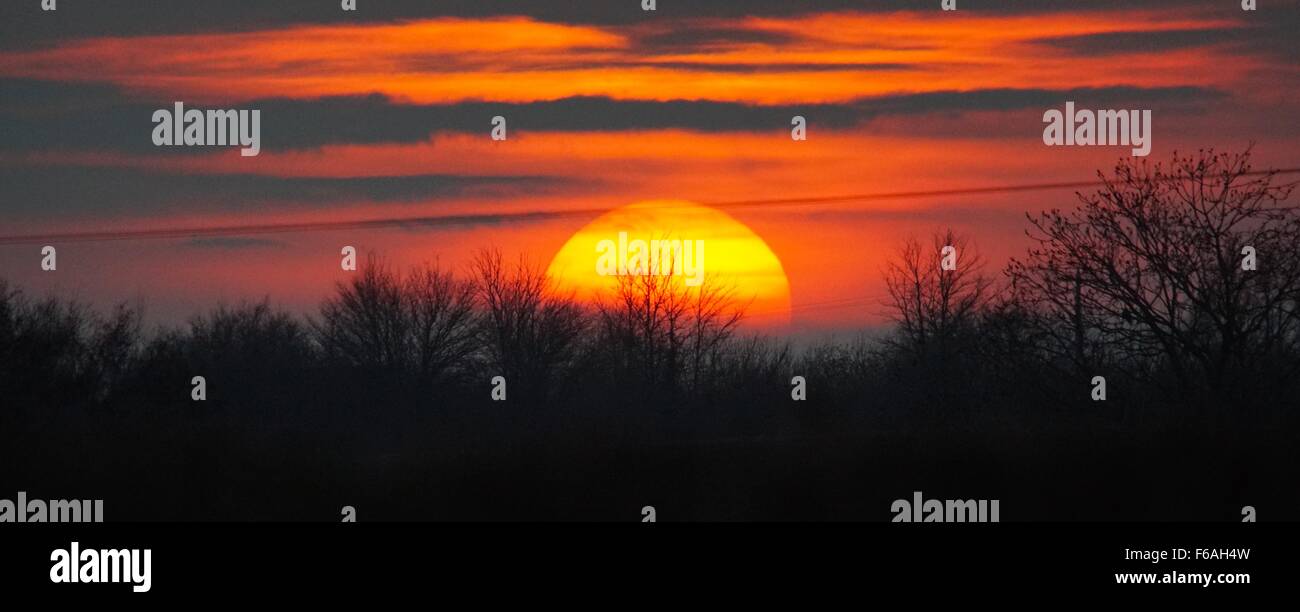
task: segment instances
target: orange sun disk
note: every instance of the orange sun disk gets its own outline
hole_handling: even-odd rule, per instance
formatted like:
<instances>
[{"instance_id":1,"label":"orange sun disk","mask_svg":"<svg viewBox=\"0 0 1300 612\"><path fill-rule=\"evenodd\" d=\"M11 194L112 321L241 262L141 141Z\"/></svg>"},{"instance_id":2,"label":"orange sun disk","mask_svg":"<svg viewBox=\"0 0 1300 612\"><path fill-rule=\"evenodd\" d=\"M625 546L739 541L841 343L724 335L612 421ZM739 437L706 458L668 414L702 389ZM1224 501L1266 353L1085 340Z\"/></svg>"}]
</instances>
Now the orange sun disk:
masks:
<instances>
[{"instance_id":1,"label":"orange sun disk","mask_svg":"<svg viewBox=\"0 0 1300 612\"><path fill-rule=\"evenodd\" d=\"M703 246L702 254L691 252L701 267L702 287L731 290L736 306L744 306L748 325L764 327L787 324L790 316L790 298L789 283L780 260L763 239L742 223L720 210L682 200L654 200L626 205L605 213L574 233L555 255L548 267L548 273L561 291L572 291L580 301L595 302L612 293L617 277L608 273L612 255L611 246L615 246L626 262L625 245L632 241L645 242L675 240ZM689 264L685 278L691 278Z\"/></svg>"}]
</instances>

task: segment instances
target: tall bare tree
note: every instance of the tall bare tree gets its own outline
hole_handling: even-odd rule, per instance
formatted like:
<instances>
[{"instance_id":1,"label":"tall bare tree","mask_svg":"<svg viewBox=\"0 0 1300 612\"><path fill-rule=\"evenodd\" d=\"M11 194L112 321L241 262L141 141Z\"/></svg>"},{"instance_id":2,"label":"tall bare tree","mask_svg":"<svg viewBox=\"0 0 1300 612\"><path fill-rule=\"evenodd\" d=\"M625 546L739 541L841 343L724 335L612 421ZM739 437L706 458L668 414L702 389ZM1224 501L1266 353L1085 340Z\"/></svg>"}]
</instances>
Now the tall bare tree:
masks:
<instances>
[{"instance_id":1,"label":"tall bare tree","mask_svg":"<svg viewBox=\"0 0 1300 612\"><path fill-rule=\"evenodd\" d=\"M470 282L457 278L451 271L440 269L433 264L411 269L404 284L405 309L410 333L413 365L420 374L431 382L439 380L443 375L463 367L479 349L478 337L475 323L474 300L475 286Z\"/></svg>"},{"instance_id":2,"label":"tall bare tree","mask_svg":"<svg viewBox=\"0 0 1300 612\"><path fill-rule=\"evenodd\" d=\"M898 249L895 259L888 263L884 271L886 286L889 293L891 313L898 325L898 334L892 344L921 357L932 355L947 356L961 335L973 330L991 295L991 280L983 274L985 261L968 239L950 229L932 236L928 245L913 237L906 239ZM954 264L950 269L944 269L945 256ZM944 252L949 247L954 250L949 254Z\"/></svg>"},{"instance_id":3,"label":"tall bare tree","mask_svg":"<svg viewBox=\"0 0 1300 612\"><path fill-rule=\"evenodd\" d=\"M322 303L319 320L311 323L327 356L358 366L391 371L397 374L418 376L424 383L433 383L464 363L478 348L474 316L474 286L433 264L413 267L403 278L381 258L372 254L353 280L337 285L336 295Z\"/></svg>"},{"instance_id":4,"label":"tall bare tree","mask_svg":"<svg viewBox=\"0 0 1300 612\"><path fill-rule=\"evenodd\" d=\"M708 378L725 344L734 335L747 305L738 299L734 288L711 280L692 288L669 267L662 270L623 275L614 279L611 292L599 303L598 310L602 336L605 342L620 349L615 359L649 388L674 393L683 388L696 389Z\"/></svg>"},{"instance_id":5,"label":"tall bare tree","mask_svg":"<svg viewBox=\"0 0 1300 612\"><path fill-rule=\"evenodd\" d=\"M1030 218L1035 246L1023 260L1013 260L1007 269L1018 301L1037 314L1049 352L1080 365L1102 359L1117 365L1155 362L1158 370L1170 372L1178 387L1194 398L1209 390L1209 399L1226 399L1249 386L1265 372L1288 377L1300 373L1297 351L1300 346L1300 215L1295 207L1284 205L1296 183L1279 184L1273 172L1254 173L1248 152L1232 155L1201 151L1193 155L1174 155L1169 166L1123 158L1110 176L1099 173L1104 185L1094 194L1080 196L1080 205L1070 212L1052 210Z\"/></svg>"},{"instance_id":6,"label":"tall bare tree","mask_svg":"<svg viewBox=\"0 0 1300 612\"><path fill-rule=\"evenodd\" d=\"M477 304L480 311L479 339L488 368L494 374L505 376L514 396L544 402L553 391L558 378L564 374L575 358L587 325L583 310L570 296L559 293L544 271L521 258L513 265L506 265L499 250L482 250L471 264Z\"/></svg>"},{"instance_id":7,"label":"tall bare tree","mask_svg":"<svg viewBox=\"0 0 1300 612\"><path fill-rule=\"evenodd\" d=\"M320 307L320 321L313 320L312 325L327 356L354 365L382 370L404 370L409 364L406 348L409 329L400 277L384 259L372 253L350 281L337 283L335 295L325 300Z\"/></svg>"}]
</instances>

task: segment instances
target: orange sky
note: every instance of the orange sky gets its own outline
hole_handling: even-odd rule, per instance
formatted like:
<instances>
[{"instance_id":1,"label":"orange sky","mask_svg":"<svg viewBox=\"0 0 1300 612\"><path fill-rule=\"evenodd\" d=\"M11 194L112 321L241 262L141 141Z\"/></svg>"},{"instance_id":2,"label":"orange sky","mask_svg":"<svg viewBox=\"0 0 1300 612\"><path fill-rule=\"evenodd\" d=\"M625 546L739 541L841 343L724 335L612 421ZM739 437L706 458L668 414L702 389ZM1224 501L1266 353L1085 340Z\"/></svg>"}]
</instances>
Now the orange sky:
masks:
<instances>
[{"instance_id":1,"label":"orange sky","mask_svg":"<svg viewBox=\"0 0 1300 612\"><path fill-rule=\"evenodd\" d=\"M50 190L50 205L0 211L1 234L611 208L643 200L676 199L709 202L1087 180L1125 154L1128 148L1046 148L1041 141L1043 111L1093 91L1102 102L1154 110L1154 162L1176 149L1256 147L1257 166L1300 166L1293 113L1298 65L1231 35L1269 17L1222 11L1121 8L1021 14L925 11L647 19L619 25L547 22L525 16L439 17L387 23L288 25L234 32L60 38L35 47L0 49L0 81L111 87L121 105L245 108L269 99L330 106L335 98L379 94L391 108L493 103L536 104L589 96L606 102L721 103L796 111L807 104L808 141L791 141L789 117L728 130L699 124L610 126L594 116L589 127L546 127L513 120L507 142L492 142L486 113L479 131L430 124L408 138L332 138L328 124L319 127L324 144L288 145L266 140L258 157L241 157L233 148L183 152L145 147L151 127L145 114L119 148L61 133L58 144L0 148L0 162L16 176L42 169L156 173L177 177L258 176L268 181L421 177L546 177L549 185L322 201L317 192L239 196L177 188L177 199L154 207L66 201ZM57 277L36 270L38 245L0 246L0 275L38 292L54 290L101 302L140 298L153 306L158 321L175 321L215 303L264 296L294 309L310 309L340 277L336 254L343 243L383 251L401 263L435 259L457 267L480 247L495 246L545 263L591 217L419 230L371 230L269 235L241 241L68 244ZM788 275L795 330L850 330L881 321L879 270L900 237L950 225L970 234L996 268L1025 247L1023 212L1072 204L1068 191L888 200L825 206L728 210L769 244ZM73 97L54 108L6 99L0 109L18 122L95 108L96 100ZM857 103L873 110L854 121L819 122L820 112L851 112ZM44 197L51 186L33 183L19 193ZM1153 41L1107 47L1106 40ZM268 135L278 118L265 115Z\"/></svg>"}]
</instances>

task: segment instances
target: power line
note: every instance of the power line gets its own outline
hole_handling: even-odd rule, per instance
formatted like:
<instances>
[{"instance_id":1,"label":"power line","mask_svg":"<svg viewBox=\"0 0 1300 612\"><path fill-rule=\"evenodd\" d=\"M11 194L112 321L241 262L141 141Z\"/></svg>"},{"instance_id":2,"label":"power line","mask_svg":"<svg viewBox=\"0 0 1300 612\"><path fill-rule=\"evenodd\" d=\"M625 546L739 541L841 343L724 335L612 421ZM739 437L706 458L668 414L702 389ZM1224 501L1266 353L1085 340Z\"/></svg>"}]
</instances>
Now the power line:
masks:
<instances>
[{"instance_id":1,"label":"power line","mask_svg":"<svg viewBox=\"0 0 1300 612\"><path fill-rule=\"evenodd\" d=\"M540 211L380 218L362 220L256 224L196 227L0 235L0 245L61 242L82 242L240 236L265 234L412 227L451 227L469 225L532 222L592 216L610 212L610 208L584 208L558 211ZM800 206L953 196L1085 188L1103 186L1104 180L1018 184L933 190L870 193L807 197L703 202L699 204L721 209ZM1248 172L1244 176L1300 174L1300 167ZM674 208L671 204L662 208Z\"/></svg>"}]
</instances>

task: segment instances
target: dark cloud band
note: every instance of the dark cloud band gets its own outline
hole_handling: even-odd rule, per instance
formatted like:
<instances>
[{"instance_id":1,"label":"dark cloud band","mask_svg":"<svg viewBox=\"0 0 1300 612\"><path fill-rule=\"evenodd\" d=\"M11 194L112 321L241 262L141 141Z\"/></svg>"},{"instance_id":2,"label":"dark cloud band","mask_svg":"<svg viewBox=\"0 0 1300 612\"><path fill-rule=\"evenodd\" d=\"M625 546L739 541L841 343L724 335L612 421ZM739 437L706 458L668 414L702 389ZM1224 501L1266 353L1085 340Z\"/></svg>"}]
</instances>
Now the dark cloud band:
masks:
<instances>
[{"instance_id":1,"label":"dark cloud band","mask_svg":"<svg viewBox=\"0 0 1300 612\"><path fill-rule=\"evenodd\" d=\"M532 103L469 102L446 105L410 105L397 103L381 95L337 97L308 100L277 99L242 102L235 107L261 109L263 150L307 149L332 144L422 143L439 133L480 133L487 137L492 116L505 115L512 133L556 131L615 131L681 129L709 132L760 132L789 129L790 118L800 114L819 127L848 128L885 116L1012 110L1055 107L1067 99L1098 107L1149 108L1185 107L1220 100L1227 95L1217 90L1192 86L1153 88L1123 87L1064 89L995 89L933 92L874 97L841 104L759 106L718 101L625 101L599 97L582 97ZM0 80L6 94L0 105L0 131L6 134L0 149L12 152L99 150L145 153L159 152L150 139L152 112L173 102L142 103L129 101L109 87ZM202 148L167 150L168 154L183 155L210 152Z\"/></svg>"}]
</instances>

